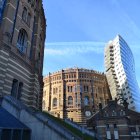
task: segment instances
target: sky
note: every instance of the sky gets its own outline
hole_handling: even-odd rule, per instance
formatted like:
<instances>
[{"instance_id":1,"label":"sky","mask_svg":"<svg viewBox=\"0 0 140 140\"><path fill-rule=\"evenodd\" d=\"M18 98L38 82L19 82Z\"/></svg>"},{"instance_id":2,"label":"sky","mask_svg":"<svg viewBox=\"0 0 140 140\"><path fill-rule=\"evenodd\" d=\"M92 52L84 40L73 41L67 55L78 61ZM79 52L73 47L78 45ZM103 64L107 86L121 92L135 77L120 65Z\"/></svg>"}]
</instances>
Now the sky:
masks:
<instances>
[{"instance_id":1,"label":"sky","mask_svg":"<svg viewBox=\"0 0 140 140\"><path fill-rule=\"evenodd\" d=\"M46 37L44 59L44 65L43 74L44 76L51 72L55 72L62 69L69 68L77 67L82 68L92 69L103 72L104 70L104 48L108 41L114 39L117 34L120 34L125 40L127 42L133 53L135 61L136 77L138 81L139 85L140 85L140 39L140 19L139 14L140 4L140 0L135 0L131 1L125 0L44 0L43 3L47 24Z\"/></svg>"}]
</instances>

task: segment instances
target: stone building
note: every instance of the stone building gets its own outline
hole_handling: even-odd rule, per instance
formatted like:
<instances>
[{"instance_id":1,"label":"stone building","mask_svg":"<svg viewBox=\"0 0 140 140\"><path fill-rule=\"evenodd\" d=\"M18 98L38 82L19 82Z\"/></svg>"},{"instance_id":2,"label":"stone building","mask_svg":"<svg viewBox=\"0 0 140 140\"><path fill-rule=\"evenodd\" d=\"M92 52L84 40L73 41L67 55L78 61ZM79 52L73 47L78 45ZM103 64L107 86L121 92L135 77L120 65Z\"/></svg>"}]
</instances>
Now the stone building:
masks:
<instances>
[{"instance_id":1,"label":"stone building","mask_svg":"<svg viewBox=\"0 0 140 140\"><path fill-rule=\"evenodd\" d=\"M11 95L20 100L29 107L37 109L41 109L42 107L43 80L42 73L43 64L44 46L46 27L46 22L42 5L42 0L0 0L0 96L7 95Z\"/></svg>"},{"instance_id":2,"label":"stone building","mask_svg":"<svg viewBox=\"0 0 140 140\"><path fill-rule=\"evenodd\" d=\"M50 112L52 114L57 117L64 118L62 119L68 118L73 121L84 125L86 121L86 118L90 117L93 114L98 110L98 103L102 103L104 107L108 101L106 100L111 98L110 93L106 79L106 76L102 73L97 72L93 70L74 68L69 68L71 69L67 69L56 72L45 77L44 76L44 81L43 102L43 110L46 111Z\"/></svg>"},{"instance_id":3,"label":"stone building","mask_svg":"<svg viewBox=\"0 0 140 140\"><path fill-rule=\"evenodd\" d=\"M98 139L105 140L140 140L140 113L136 112L132 110L128 109L128 104L125 99L124 104L124 106L119 105L117 104L117 100L113 101L109 101L107 105L108 106L102 107L101 103L99 111L86 121L89 128L91 128L96 132Z\"/></svg>"}]
</instances>

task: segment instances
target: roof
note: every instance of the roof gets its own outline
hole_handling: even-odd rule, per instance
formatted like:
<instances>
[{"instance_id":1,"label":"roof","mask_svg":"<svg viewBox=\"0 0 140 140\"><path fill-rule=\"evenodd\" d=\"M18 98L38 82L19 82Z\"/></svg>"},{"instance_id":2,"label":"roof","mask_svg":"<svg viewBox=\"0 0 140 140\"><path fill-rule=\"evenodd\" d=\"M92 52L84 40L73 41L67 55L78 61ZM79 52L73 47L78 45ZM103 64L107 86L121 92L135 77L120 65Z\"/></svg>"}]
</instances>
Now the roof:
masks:
<instances>
[{"instance_id":1,"label":"roof","mask_svg":"<svg viewBox=\"0 0 140 140\"><path fill-rule=\"evenodd\" d=\"M133 120L140 120L140 113L137 112L133 110L129 109L128 110L128 105L126 108L126 105L123 106L119 104L117 104L117 101L115 101L111 100L113 101L108 101L108 104L104 107L103 108L101 107L98 112L97 112L94 114L88 119L87 118L87 123L90 125L92 125L92 121L93 123L97 121L95 120L103 120L116 119L114 120L119 119L128 118L128 117L132 119L133 117ZM112 117L112 112L114 110L117 114L113 116ZM124 113L123 115L120 115L120 112L121 110L125 112ZM106 117L105 115L106 111L108 115Z\"/></svg>"},{"instance_id":2,"label":"roof","mask_svg":"<svg viewBox=\"0 0 140 140\"><path fill-rule=\"evenodd\" d=\"M0 128L16 129L29 129L29 128L18 120L12 115L4 109L5 108L0 107Z\"/></svg>"}]
</instances>

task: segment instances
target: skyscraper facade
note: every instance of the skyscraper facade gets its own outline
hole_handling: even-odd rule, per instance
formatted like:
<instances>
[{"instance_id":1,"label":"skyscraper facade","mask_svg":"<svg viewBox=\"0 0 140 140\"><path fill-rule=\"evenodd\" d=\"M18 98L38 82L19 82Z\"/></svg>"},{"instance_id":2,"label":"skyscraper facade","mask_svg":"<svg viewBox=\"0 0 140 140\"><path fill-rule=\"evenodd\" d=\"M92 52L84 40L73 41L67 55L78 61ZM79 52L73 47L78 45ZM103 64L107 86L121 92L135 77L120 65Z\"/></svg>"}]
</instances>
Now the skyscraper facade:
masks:
<instances>
[{"instance_id":1,"label":"skyscraper facade","mask_svg":"<svg viewBox=\"0 0 140 140\"><path fill-rule=\"evenodd\" d=\"M108 86L105 74L92 70L77 68L69 68L71 69L67 69L50 74L48 76L44 77L44 81L43 108L44 111L47 111L57 117L64 118L62 119L68 118L78 123L83 124L86 122L86 118L88 118L97 111L98 111L99 107L99 103L102 103L103 107L107 104L107 100L112 98L111 97L110 92Z\"/></svg>"},{"instance_id":2,"label":"skyscraper facade","mask_svg":"<svg viewBox=\"0 0 140 140\"><path fill-rule=\"evenodd\" d=\"M29 107L37 109L41 109L42 107L43 80L42 72L43 64L44 46L46 27L46 22L43 8L42 4L42 0L0 0L0 96L10 95L20 100Z\"/></svg>"},{"instance_id":3,"label":"skyscraper facade","mask_svg":"<svg viewBox=\"0 0 140 140\"><path fill-rule=\"evenodd\" d=\"M130 48L123 38L119 35L112 41L109 41L109 42L105 48L105 64L106 74L109 86L111 93L113 99L118 98L119 102L121 103L124 101L122 100L127 100L128 104L129 104L129 108L137 111L140 112L140 91L136 78L135 73L135 69L134 58L132 52Z\"/></svg>"}]
</instances>

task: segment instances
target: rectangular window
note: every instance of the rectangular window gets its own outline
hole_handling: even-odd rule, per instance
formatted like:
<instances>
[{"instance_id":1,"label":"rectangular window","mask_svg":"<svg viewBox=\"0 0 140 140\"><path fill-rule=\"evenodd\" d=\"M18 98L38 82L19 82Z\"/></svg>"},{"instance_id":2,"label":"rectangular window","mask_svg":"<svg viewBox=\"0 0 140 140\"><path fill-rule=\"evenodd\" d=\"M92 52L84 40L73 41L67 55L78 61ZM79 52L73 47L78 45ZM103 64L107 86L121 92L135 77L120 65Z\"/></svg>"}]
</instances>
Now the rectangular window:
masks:
<instances>
[{"instance_id":1,"label":"rectangular window","mask_svg":"<svg viewBox=\"0 0 140 140\"><path fill-rule=\"evenodd\" d=\"M13 82L11 92L11 96L15 97L16 99L17 95L18 85L18 80L14 79Z\"/></svg>"},{"instance_id":2,"label":"rectangular window","mask_svg":"<svg viewBox=\"0 0 140 140\"><path fill-rule=\"evenodd\" d=\"M23 131L22 140L30 140L31 139L30 136L30 131L29 130L25 130Z\"/></svg>"},{"instance_id":3,"label":"rectangular window","mask_svg":"<svg viewBox=\"0 0 140 140\"><path fill-rule=\"evenodd\" d=\"M88 92L89 90L88 86L84 86L84 92Z\"/></svg>"},{"instance_id":4,"label":"rectangular window","mask_svg":"<svg viewBox=\"0 0 140 140\"><path fill-rule=\"evenodd\" d=\"M11 140L11 130L9 129L3 129L2 132L1 136L1 140Z\"/></svg>"},{"instance_id":5,"label":"rectangular window","mask_svg":"<svg viewBox=\"0 0 140 140\"><path fill-rule=\"evenodd\" d=\"M22 90L23 88L23 83L21 82L19 83L18 92L17 99L20 99L21 97Z\"/></svg>"},{"instance_id":6,"label":"rectangular window","mask_svg":"<svg viewBox=\"0 0 140 140\"><path fill-rule=\"evenodd\" d=\"M13 140L20 140L21 138L21 130L15 130L17 129L13 130L12 139Z\"/></svg>"}]
</instances>

